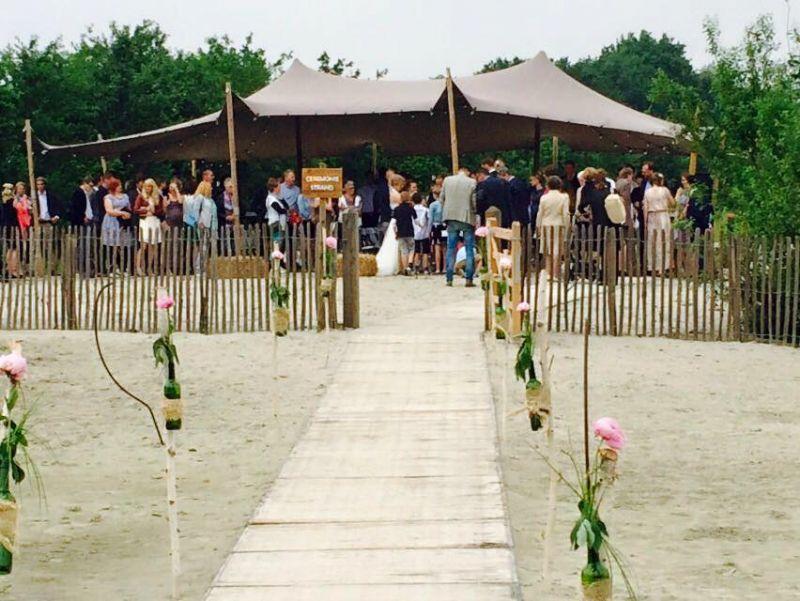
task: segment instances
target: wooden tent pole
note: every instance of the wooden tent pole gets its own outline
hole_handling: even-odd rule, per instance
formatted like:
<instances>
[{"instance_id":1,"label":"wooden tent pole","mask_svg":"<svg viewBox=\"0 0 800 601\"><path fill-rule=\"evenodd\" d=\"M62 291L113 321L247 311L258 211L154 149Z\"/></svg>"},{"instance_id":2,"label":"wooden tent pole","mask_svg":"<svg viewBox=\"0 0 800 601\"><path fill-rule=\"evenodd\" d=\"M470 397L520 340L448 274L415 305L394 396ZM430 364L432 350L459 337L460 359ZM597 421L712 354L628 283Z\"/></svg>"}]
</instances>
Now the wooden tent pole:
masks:
<instances>
[{"instance_id":1,"label":"wooden tent pole","mask_svg":"<svg viewBox=\"0 0 800 601\"><path fill-rule=\"evenodd\" d=\"M108 171L107 162L105 156L101 156L100 158L101 170L102 174L104 174ZM97 135L97 139L100 143L101 142L103 141L103 137L101 133Z\"/></svg>"},{"instance_id":2,"label":"wooden tent pole","mask_svg":"<svg viewBox=\"0 0 800 601\"><path fill-rule=\"evenodd\" d=\"M296 155L295 172L298 180L302 173L303 161L302 136L301 122L300 117L294 117L295 131L295 145Z\"/></svg>"},{"instance_id":3,"label":"wooden tent pole","mask_svg":"<svg viewBox=\"0 0 800 601\"><path fill-rule=\"evenodd\" d=\"M191 160L190 168L191 178L196 181L197 173L197 162L196 158Z\"/></svg>"},{"instance_id":4,"label":"wooden tent pole","mask_svg":"<svg viewBox=\"0 0 800 601\"><path fill-rule=\"evenodd\" d=\"M30 119L26 119L24 127L27 157L28 175L30 191L30 196L32 204L32 211L33 215L32 224L34 228L38 227L39 216L38 201L38 195L35 184L34 164L32 134L32 129Z\"/></svg>"},{"instance_id":5,"label":"wooden tent pole","mask_svg":"<svg viewBox=\"0 0 800 601\"><path fill-rule=\"evenodd\" d=\"M452 168L453 174L457 173L459 169L458 142L453 84L449 66L446 71L446 84L448 103L448 110L451 148Z\"/></svg>"},{"instance_id":6,"label":"wooden tent pole","mask_svg":"<svg viewBox=\"0 0 800 601\"><path fill-rule=\"evenodd\" d=\"M540 168L540 160L541 138L541 127L540 118L535 118L534 135L533 158L533 173L537 173Z\"/></svg>"},{"instance_id":7,"label":"wooden tent pole","mask_svg":"<svg viewBox=\"0 0 800 601\"><path fill-rule=\"evenodd\" d=\"M556 136L552 136L552 163L554 167L558 167L559 157L559 138Z\"/></svg>"},{"instance_id":8,"label":"wooden tent pole","mask_svg":"<svg viewBox=\"0 0 800 601\"><path fill-rule=\"evenodd\" d=\"M690 175L696 175L697 169L697 160L698 156L696 152L690 152L688 171Z\"/></svg>"},{"instance_id":9,"label":"wooden tent pole","mask_svg":"<svg viewBox=\"0 0 800 601\"><path fill-rule=\"evenodd\" d=\"M230 82L226 82L225 90L226 102L227 125L230 167L230 173L233 189L234 225L238 227L240 223L239 198L237 168L237 156L235 136L232 87Z\"/></svg>"}]
</instances>

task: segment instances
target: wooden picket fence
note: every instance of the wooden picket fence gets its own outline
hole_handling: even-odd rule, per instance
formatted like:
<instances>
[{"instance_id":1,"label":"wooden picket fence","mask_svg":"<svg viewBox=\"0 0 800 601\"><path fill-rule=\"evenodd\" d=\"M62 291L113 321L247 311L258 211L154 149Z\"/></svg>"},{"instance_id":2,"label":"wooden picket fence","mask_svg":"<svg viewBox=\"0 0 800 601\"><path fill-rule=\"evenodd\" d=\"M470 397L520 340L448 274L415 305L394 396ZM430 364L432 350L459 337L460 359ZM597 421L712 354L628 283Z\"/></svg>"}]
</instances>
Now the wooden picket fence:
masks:
<instances>
[{"instance_id":1,"label":"wooden picket fence","mask_svg":"<svg viewBox=\"0 0 800 601\"><path fill-rule=\"evenodd\" d=\"M157 332L156 293L161 287L175 298L175 321L178 332L223 333L270 331L270 256L275 245L266 225L225 227L214 233L184 228L166 229L161 243L149 247L140 261L137 256L142 248L135 227L126 232L121 246L105 246L99 229L90 227L39 227L23 236L17 227L0 230L0 329L38 329L85 330L93 328L95 296L102 290L97 313L99 329L123 332ZM278 277L290 292L290 330L340 328L338 306L358 309L357 299L342 297L358 293L358 286L347 286L344 295L336 284L328 296L320 292L321 273L316 270L322 251L316 226L308 223L284 229L279 246L287 257ZM358 245L358 236L343 235L345 260L354 262L357 276L358 249L346 249L346 243ZM358 327L357 315L346 323L347 327ZM322 232L337 236L336 224ZM346 266L345 273L353 274L352 266Z\"/></svg>"},{"instance_id":2,"label":"wooden picket fence","mask_svg":"<svg viewBox=\"0 0 800 601\"><path fill-rule=\"evenodd\" d=\"M695 340L755 340L795 346L800 345L800 238L756 238L724 233L677 231L643 241L635 232L618 228L594 229L577 224L569 228L550 227L537 232L532 228L522 228L523 248L523 295L537 315L539 299L539 272L544 269L548 274L545 314L549 331L580 332L585 319L589 320L594 333L600 335L656 336Z\"/></svg>"}]
</instances>

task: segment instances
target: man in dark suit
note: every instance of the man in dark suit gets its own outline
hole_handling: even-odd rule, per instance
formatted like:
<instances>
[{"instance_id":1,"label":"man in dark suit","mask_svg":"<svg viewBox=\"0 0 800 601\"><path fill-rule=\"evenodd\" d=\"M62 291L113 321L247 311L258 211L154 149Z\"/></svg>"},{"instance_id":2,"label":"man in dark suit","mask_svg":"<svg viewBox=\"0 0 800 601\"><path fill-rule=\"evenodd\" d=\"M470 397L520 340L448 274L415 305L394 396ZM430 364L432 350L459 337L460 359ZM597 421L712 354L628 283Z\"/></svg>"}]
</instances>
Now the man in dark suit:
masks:
<instances>
[{"instance_id":1,"label":"man in dark suit","mask_svg":"<svg viewBox=\"0 0 800 601\"><path fill-rule=\"evenodd\" d=\"M505 181L508 185L508 190L511 222L517 221L524 227L530 223L529 207L530 199L530 185L524 180L511 175L506 166L502 166L498 170L499 177Z\"/></svg>"},{"instance_id":2,"label":"man in dark suit","mask_svg":"<svg viewBox=\"0 0 800 601\"><path fill-rule=\"evenodd\" d=\"M78 267L82 275L86 277L92 277L96 272L97 262L94 249L96 248L94 241L99 234L100 224L102 219L98 196L93 187L93 180L86 176L72 194L68 211L68 217L70 224L78 228L79 232L78 241Z\"/></svg>"},{"instance_id":3,"label":"man in dark suit","mask_svg":"<svg viewBox=\"0 0 800 601\"><path fill-rule=\"evenodd\" d=\"M93 183L91 178L87 177L82 180L80 185L76 187L71 197L68 216L70 224L77 227L98 225L100 214L97 195L93 188Z\"/></svg>"},{"instance_id":4,"label":"man in dark suit","mask_svg":"<svg viewBox=\"0 0 800 601\"><path fill-rule=\"evenodd\" d=\"M482 167L479 171L477 192L478 204L478 211L481 216L482 223L485 223L485 213L489 208L494 207L501 212L500 226L504 227L510 227L511 221L511 212L509 192L509 186L507 182L499 177L497 171L487 172L486 168Z\"/></svg>"},{"instance_id":5,"label":"man in dark suit","mask_svg":"<svg viewBox=\"0 0 800 601\"><path fill-rule=\"evenodd\" d=\"M391 219L392 210L390 204L389 180L396 174L393 169L388 168L383 171L383 177L378 177L374 198L374 208L378 215L378 223L383 235L384 234Z\"/></svg>"},{"instance_id":6,"label":"man in dark suit","mask_svg":"<svg viewBox=\"0 0 800 601\"><path fill-rule=\"evenodd\" d=\"M104 199L108 192L107 184L109 179L115 175L110 172L105 172L98 178L97 187L93 195L93 206L97 207L96 220L98 223L102 223L105 213Z\"/></svg>"},{"instance_id":7,"label":"man in dark suit","mask_svg":"<svg viewBox=\"0 0 800 601\"><path fill-rule=\"evenodd\" d=\"M38 218L40 224L55 225L61 219L62 213L62 206L59 199L47 189L47 179L41 176L36 178L36 186L37 192L36 196L39 214L34 217Z\"/></svg>"}]
</instances>

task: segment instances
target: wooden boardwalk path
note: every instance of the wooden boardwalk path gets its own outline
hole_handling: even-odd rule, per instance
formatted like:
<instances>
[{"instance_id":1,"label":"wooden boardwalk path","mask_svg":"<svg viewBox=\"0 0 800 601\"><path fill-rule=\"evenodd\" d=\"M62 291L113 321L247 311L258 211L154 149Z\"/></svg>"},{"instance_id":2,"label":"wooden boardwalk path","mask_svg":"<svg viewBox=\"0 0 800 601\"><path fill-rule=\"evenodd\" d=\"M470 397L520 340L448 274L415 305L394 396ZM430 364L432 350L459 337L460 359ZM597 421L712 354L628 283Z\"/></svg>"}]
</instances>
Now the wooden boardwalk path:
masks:
<instances>
[{"instance_id":1,"label":"wooden boardwalk path","mask_svg":"<svg viewBox=\"0 0 800 601\"><path fill-rule=\"evenodd\" d=\"M332 601L369 600L392 601L500 601L520 598L498 464L496 427L486 361L479 335L482 324L480 294L473 298L427 308L380 327L369 327L349 333L346 348L338 349L340 365L311 423L218 574L206 601Z\"/></svg>"}]
</instances>

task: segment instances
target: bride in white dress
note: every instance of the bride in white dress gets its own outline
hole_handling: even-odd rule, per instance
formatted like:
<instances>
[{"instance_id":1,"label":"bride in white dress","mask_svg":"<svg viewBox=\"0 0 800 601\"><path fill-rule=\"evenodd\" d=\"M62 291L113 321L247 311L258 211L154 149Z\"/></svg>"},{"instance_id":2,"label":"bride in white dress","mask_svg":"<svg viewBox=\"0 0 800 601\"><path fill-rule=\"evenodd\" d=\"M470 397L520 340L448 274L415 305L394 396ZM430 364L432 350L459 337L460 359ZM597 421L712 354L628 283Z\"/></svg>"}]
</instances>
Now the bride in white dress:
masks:
<instances>
[{"instance_id":1,"label":"bride in white dress","mask_svg":"<svg viewBox=\"0 0 800 601\"><path fill-rule=\"evenodd\" d=\"M399 266L398 253L398 242L396 234L396 222L394 218L390 221L382 243L376 258L377 266L377 275L381 277L384 276L392 276L397 274Z\"/></svg>"}]
</instances>

